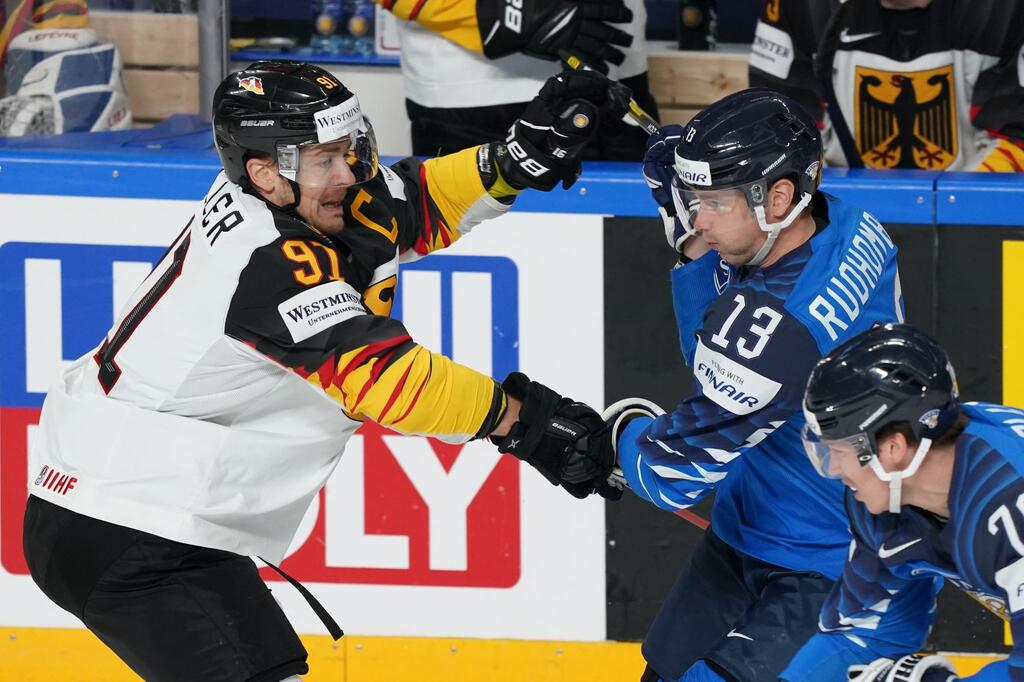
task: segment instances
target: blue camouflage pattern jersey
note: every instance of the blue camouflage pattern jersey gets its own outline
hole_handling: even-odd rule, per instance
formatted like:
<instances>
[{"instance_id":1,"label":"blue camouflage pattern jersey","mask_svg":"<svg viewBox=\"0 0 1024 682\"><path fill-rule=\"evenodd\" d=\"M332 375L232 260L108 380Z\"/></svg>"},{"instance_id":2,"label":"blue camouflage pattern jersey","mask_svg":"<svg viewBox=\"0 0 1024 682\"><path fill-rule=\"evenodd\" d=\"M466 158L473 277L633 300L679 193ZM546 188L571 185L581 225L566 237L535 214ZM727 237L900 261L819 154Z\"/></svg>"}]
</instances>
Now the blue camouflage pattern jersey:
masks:
<instances>
[{"instance_id":1,"label":"blue camouflage pattern jersey","mask_svg":"<svg viewBox=\"0 0 1024 682\"><path fill-rule=\"evenodd\" d=\"M672 271L673 295L683 354L694 372L696 395L656 420L635 419L626 427L618 443L619 463L634 493L669 511L686 509L717 488L712 515L713 531L730 546L766 562L795 570L817 572L834 579L839 575L849 541L840 482L819 477L811 465L799 440L804 421L801 405L806 382L815 363L834 346L877 323L904 319L894 244L874 216L819 191L812 201L812 214L818 228L813 237L766 268L730 267L714 251Z\"/></svg>"},{"instance_id":2,"label":"blue camouflage pattern jersey","mask_svg":"<svg viewBox=\"0 0 1024 682\"><path fill-rule=\"evenodd\" d=\"M847 666L884 656L893 658L913 652L923 644L935 617L935 598L945 578L1009 621L1015 645L1009 660L991 664L968 680L1024 682L1024 451L1024 410L987 403L966 403L961 406L971 421L956 442L949 496L949 520L944 522L933 514L905 505L900 513L873 515L848 492L846 500L853 539L844 572L823 606L818 633L807 642L782 675L786 681L842 679Z\"/></svg>"}]
</instances>

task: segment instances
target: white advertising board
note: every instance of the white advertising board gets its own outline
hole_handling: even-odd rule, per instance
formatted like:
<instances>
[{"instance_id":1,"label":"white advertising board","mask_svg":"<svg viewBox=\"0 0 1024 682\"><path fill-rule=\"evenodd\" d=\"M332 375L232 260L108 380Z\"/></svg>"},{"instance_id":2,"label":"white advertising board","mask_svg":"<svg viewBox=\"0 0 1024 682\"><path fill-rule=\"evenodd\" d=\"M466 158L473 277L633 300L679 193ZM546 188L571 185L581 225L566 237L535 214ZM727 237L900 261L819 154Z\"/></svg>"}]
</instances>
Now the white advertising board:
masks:
<instances>
[{"instance_id":1,"label":"white advertising board","mask_svg":"<svg viewBox=\"0 0 1024 682\"><path fill-rule=\"evenodd\" d=\"M335 474L309 512L282 567L308 586L347 631L354 634L588 640L605 639L604 506L598 497L579 502L515 459L499 455L486 441L459 447L399 436L370 425L353 438ZM78 621L51 603L32 583L21 552L20 525L28 482L25 459L46 387L64 364L97 346L124 301L188 219L193 202L0 195L0 313L5 321L0 358L0 625L78 627ZM513 213L481 226L444 252L403 267L395 307L416 340L499 379L515 368L580 400L603 405L602 217L591 215ZM274 593L300 633L322 634L324 627L295 590L268 571Z\"/></svg>"}]
</instances>

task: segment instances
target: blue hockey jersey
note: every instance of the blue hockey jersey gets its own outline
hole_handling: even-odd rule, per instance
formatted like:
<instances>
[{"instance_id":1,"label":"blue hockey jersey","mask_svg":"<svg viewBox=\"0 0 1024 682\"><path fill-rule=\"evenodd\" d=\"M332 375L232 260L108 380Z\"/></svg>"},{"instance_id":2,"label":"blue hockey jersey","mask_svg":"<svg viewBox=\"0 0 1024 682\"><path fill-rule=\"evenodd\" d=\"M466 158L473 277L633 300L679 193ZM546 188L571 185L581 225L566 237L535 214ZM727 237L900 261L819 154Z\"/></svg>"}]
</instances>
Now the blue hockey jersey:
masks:
<instances>
[{"instance_id":1,"label":"blue hockey jersey","mask_svg":"<svg viewBox=\"0 0 1024 682\"><path fill-rule=\"evenodd\" d=\"M808 376L815 363L834 346L880 321L903 321L903 308L893 243L875 217L820 191L812 202L812 213L819 228L813 237L766 268L729 267L714 252L672 271L673 296L683 353L694 372L696 395L656 420L633 420L618 442L619 463L634 493L667 510L686 509L717 488L711 523L717 535L731 546L761 560L795 570L816 571L834 579L839 575L849 541L840 482L819 477L809 462L798 435L804 423L801 404Z\"/></svg>"},{"instance_id":2,"label":"blue hockey jersey","mask_svg":"<svg viewBox=\"0 0 1024 682\"><path fill-rule=\"evenodd\" d=\"M954 583L1010 622L1015 646L1008 661L993 663L968 680L1024 682L1024 486L1024 410L986 403L966 403L961 406L971 421L956 442L949 496L949 521L944 523L931 514L906 505L899 514L873 515L848 492L846 500L853 539L844 572L822 607L820 633L809 639L781 677L789 682L843 678L847 665L866 662L882 656L895 657L914 652L923 643L935 617L935 599L944 579Z\"/></svg>"}]
</instances>

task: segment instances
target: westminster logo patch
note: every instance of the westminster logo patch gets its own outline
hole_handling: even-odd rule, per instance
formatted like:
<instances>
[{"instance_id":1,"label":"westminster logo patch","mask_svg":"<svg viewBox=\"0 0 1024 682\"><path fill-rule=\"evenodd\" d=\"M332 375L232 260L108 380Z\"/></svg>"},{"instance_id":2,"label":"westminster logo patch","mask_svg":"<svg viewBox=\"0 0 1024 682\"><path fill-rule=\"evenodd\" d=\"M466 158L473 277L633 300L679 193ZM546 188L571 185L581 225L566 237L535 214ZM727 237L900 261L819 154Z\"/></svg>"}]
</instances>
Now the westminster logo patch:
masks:
<instances>
[{"instance_id":1,"label":"westminster logo patch","mask_svg":"<svg viewBox=\"0 0 1024 682\"><path fill-rule=\"evenodd\" d=\"M887 71L857 66L855 73L855 133L858 150L866 167L879 169L900 168L938 170L947 168L957 157L958 147L953 68L947 65L936 69L902 72Z\"/></svg>"}]
</instances>

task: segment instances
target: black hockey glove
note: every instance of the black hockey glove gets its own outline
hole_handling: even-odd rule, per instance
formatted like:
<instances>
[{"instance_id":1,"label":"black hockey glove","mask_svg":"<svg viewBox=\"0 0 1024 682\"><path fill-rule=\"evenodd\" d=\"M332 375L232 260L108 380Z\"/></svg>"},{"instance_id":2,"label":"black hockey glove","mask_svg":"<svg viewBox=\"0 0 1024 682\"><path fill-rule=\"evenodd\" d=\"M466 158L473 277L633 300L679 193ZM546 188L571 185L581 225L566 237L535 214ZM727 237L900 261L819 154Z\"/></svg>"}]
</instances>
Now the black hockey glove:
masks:
<instances>
[{"instance_id":1,"label":"black hockey glove","mask_svg":"<svg viewBox=\"0 0 1024 682\"><path fill-rule=\"evenodd\" d=\"M851 666L848 671L848 682L954 682L960 679L956 674L952 664L942 655L914 654L901 657L895 661L887 658L879 658L867 665Z\"/></svg>"},{"instance_id":2,"label":"black hockey glove","mask_svg":"<svg viewBox=\"0 0 1024 682\"><path fill-rule=\"evenodd\" d=\"M629 23L632 19L632 13L621 0L477 0L477 17L485 56L492 59L519 52L545 60L557 60L559 49L570 50L607 74L607 62L618 65L624 61L624 54L620 47L630 47L634 38L611 23Z\"/></svg>"},{"instance_id":3,"label":"black hockey glove","mask_svg":"<svg viewBox=\"0 0 1024 682\"><path fill-rule=\"evenodd\" d=\"M628 88L593 71L569 71L551 77L511 127L504 143L492 143L489 156L503 180L516 191L527 188L549 191L560 183L566 189L572 186L580 173L580 156L585 145L595 137L601 120L619 120L626 110L631 94ZM493 186L494 178L488 176L481 164L481 175L487 188Z\"/></svg>"},{"instance_id":4,"label":"black hockey glove","mask_svg":"<svg viewBox=\"0 0 1024 682\"><path fill-rule=\"evenodd\" d=\"M504 437L491 439L501 452L510 454L530 464L554 485L560 485L577 498L584 498L595 492L613 500L621 497L621 491L606 482L613 468L613 455L609 431L600 416L587 405L563 397L546 386L532 381L523 373L512 372L501 385L506 394L521 401L519 419Z\"/></svg>"}]
</instances>

